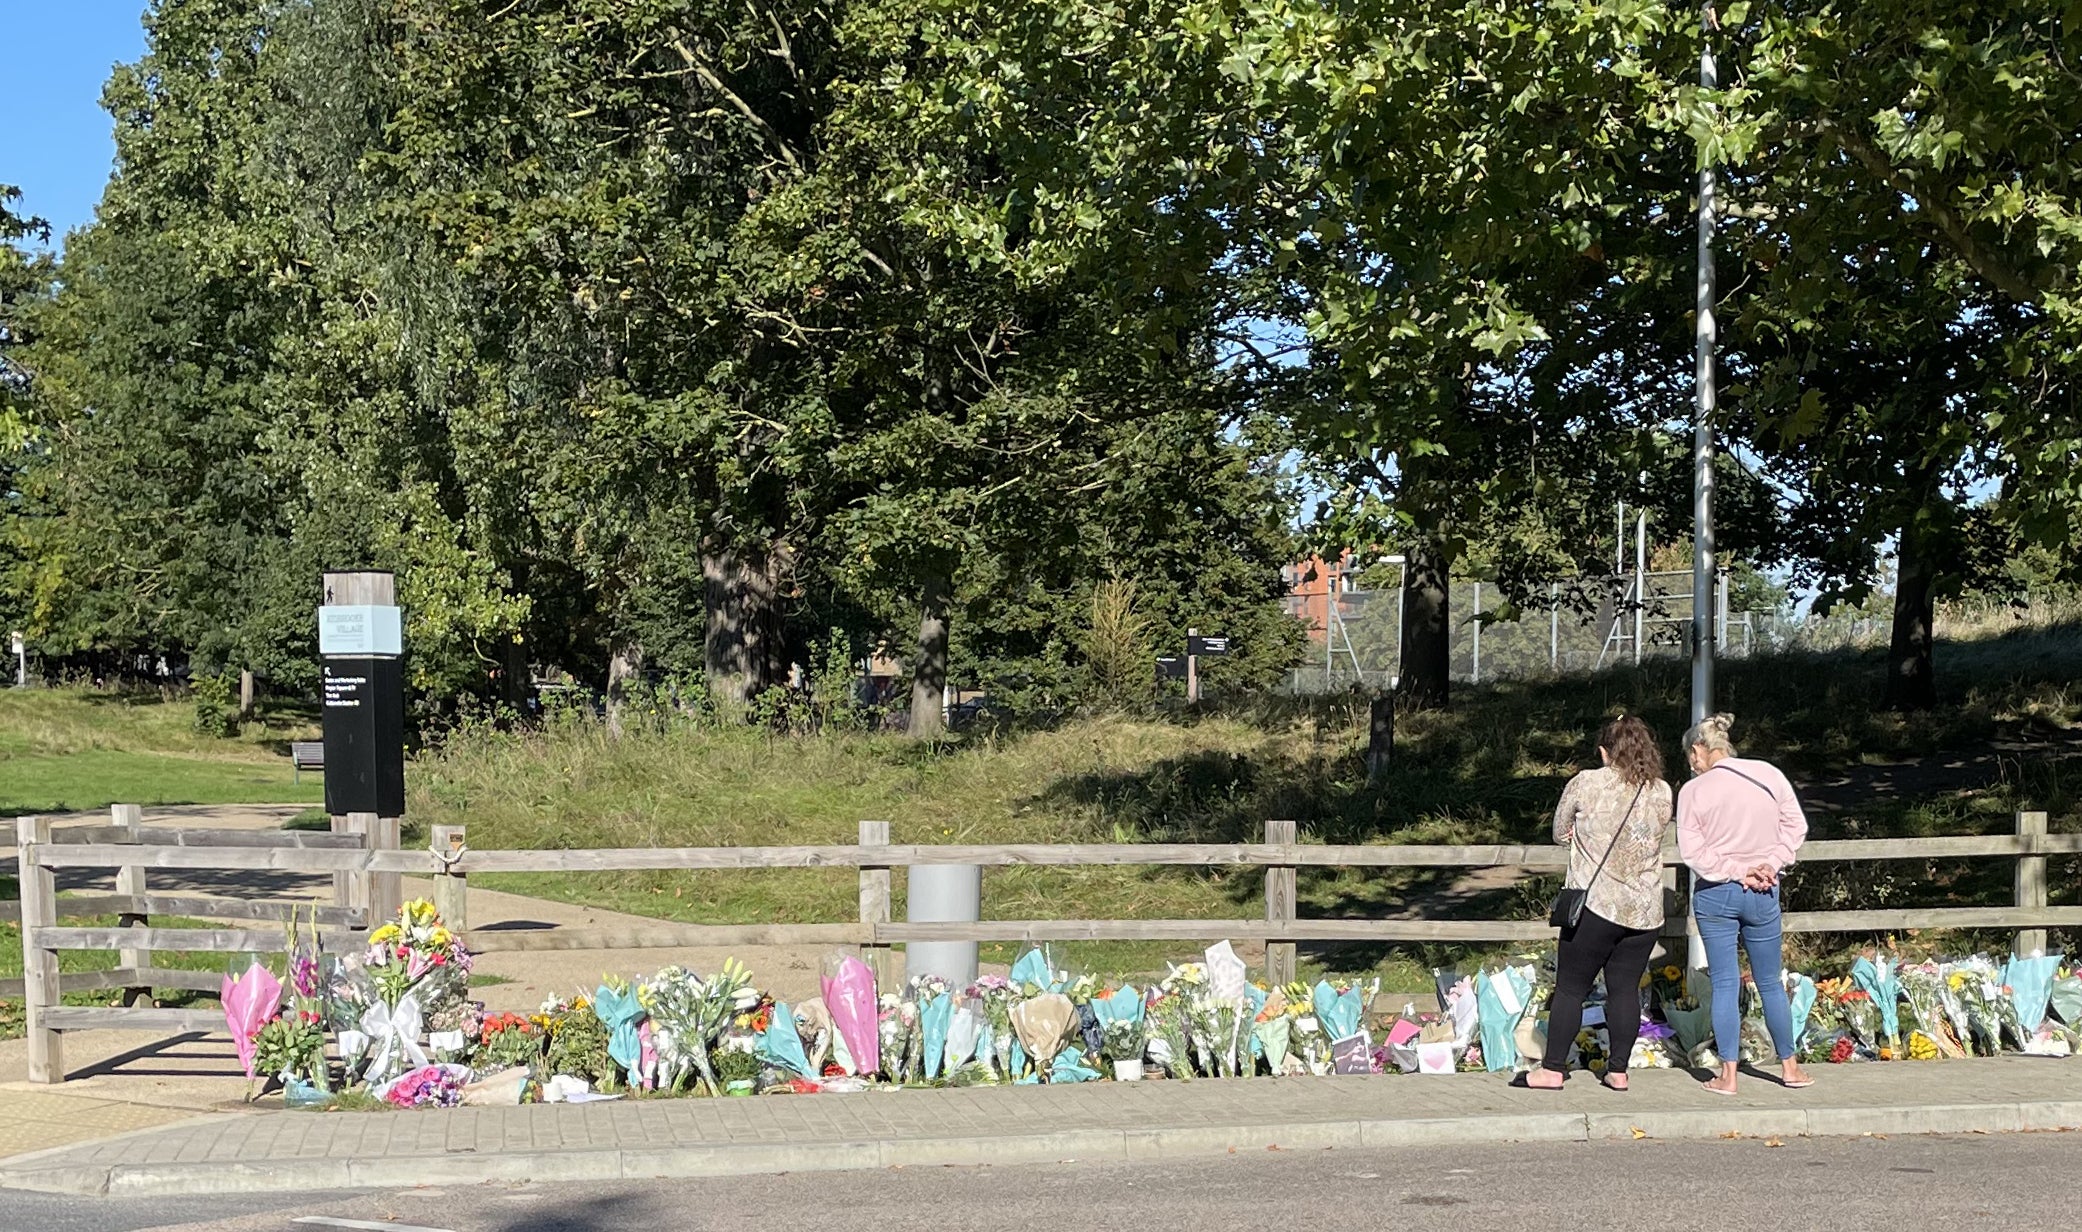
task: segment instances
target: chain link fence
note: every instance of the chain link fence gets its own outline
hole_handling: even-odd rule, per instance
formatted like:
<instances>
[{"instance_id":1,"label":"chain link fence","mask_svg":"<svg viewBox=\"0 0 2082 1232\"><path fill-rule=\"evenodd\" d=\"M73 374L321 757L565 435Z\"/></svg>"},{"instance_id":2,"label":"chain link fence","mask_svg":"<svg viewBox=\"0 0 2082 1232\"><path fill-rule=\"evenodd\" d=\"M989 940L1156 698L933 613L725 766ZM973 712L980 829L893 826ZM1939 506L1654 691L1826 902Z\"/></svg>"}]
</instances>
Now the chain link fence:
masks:
<instances>
[{"instance_id":1,"label":"chain link fence","mask_svg":"<svg viewBox=\"0 0 2082 1232\"><path fill-rule=\"evenodd\" d=\"M1451 672L1456 680L1474 682L1583 672L1653 658L1687 658L1693 605L1690 572L1668 571L1552 583L1531 607L1512 609L1493 583L1456 582L1449 597ZM1392 687L1397 678L1404 605L1401 590L1346 590L1331 595L1321 604L1327 616L1312 623L1309 660L1289 674L1287 691L1298 694L1340 692L1357 687ZM1721 654L1726 657L1743 657L1777 645L1787 634L1769 613L1726 612L1726 577L1719 586Z\"/></svg>"}]
</instances>

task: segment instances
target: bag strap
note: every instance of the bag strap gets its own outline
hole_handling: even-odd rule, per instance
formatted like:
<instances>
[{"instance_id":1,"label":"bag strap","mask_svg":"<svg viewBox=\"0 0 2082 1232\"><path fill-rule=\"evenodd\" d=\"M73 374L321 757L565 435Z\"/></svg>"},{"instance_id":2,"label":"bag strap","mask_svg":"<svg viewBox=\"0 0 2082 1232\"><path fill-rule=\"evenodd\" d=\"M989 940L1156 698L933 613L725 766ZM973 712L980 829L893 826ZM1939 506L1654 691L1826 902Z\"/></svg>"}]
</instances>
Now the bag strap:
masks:
<instances>
[{"instance_id":1,"label":"bag strap","mask_svg":"<svg viewBox=\"0 0 2082 1232\"><path fill-rule=\"evenodd\" d=\"M1632 816L1646 787L1645 781L1637 787L1636 795L1615 830L1615 833L1592 875L1583 888L1587 894L1603 870Z\"/></svg>"},{"instance_id":2,"label":"bag strap","mask_svg":"<svg viewBox=\"0 0 2082 1232\"><path fill-rule=\"evenodd\" d=\"M1766 784L1755 777L1723 762L1717 764L1713 769L1725 769L1737 775L1757 787L1776 802L1777 798L1775 792Z\"/></svg>"}]
</instances>

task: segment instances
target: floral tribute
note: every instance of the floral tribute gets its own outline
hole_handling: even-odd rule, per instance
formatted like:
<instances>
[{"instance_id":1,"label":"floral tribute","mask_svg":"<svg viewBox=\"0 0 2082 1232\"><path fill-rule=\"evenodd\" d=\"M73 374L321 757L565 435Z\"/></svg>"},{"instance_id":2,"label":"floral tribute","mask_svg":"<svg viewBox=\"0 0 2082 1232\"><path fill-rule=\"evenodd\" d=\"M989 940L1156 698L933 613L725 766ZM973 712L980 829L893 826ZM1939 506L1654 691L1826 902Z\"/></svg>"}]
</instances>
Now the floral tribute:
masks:
<instances>
[{"instance_id":1,"label":"floral tribute","mask_svg":"<svg viewBox=\"0 0 2082 1232\"><path fill-rule=\"evenodd\" d=\"M529 1014L489 1013L469 998L470 952L427 902L412 901L347 958L324 955L293 926L282 978L257 964L225 982L227 1023L251 1058L252 1075L285 1085L292 1102L322 1104L352 1090L396 1108L621 1098L631 1094L714 1097L907 1087L1526 1070L1540 1061L1553 976L1551 956L1468 972L1436 970L1437 1009L1378 1012L1379 983L1324 979L1276 986L1251 978L1226 942L1142 985L1061 970L1042 949L1029 951L1008 972L958 986L928 975L883 989L858 959L837 956L826 968L822 995L792 1005L759 990L749 969L732 959L707 976L680 966L551 999ZM2059 958L1900 963L1869 954L1841 978L1784 977L1809 1062L1931 1061L2006 1051L2068 1056L2082 1044L2082 976ZM1629 1068L1712 1065L1711 986L1703 974L1664 965L1643 977L1644 1012ZM1601 1014L1593 1014L1568 1051L1574 1064L1600 1072L1611 1062ZM1744 989L1746 1017L1758 1016L1754 986Z\"/></svg>"}]
</instances>

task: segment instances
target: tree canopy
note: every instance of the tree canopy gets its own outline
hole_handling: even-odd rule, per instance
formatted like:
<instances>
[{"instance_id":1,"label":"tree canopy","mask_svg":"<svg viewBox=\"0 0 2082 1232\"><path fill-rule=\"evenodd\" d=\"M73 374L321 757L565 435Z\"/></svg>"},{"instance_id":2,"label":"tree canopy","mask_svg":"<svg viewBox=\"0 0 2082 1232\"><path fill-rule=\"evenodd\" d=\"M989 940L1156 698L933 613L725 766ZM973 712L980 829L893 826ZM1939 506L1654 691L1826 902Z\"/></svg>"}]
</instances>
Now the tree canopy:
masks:
<instances>
[{"instance_id":1,"label":"tree canopy","mask_svg":"<svg viewBox=\"0 0 2082 1232\"><path fill-rule=\"evenodd\" d=\"M1473 570L1521 600L1558 574L1596 569L1613 500L1687 522L1693 214L1700 165L1722 175L1723 545L1852 601L1898 556L1896 703L1928 703L1930 601L1989 572L1991 542L2059 556L2082 505L2076 385L2082 31L2064 2L1757 0L1705 11L1660 0L1056 0L707 4L692 0L160 0L147 12L148 53L108 83L118 162L97 217L52 261L16 246L35 231L0 205L0 442L10 459L5 596L47 654L156 654L308 689L316 673L308 607L319 569L354 564L397 570L418 691L434 705L518 695L532 669L559 668L617 694L635 676L699 673L720 705L751 702L837 638L851 657L889 645L910 664L914 731L934 729L949 679L1044 712L1071 704L1089 677L1095 613L1169 644L1190 624L1239 638L1238 679L1270 680L1298 644L1278 576L1301 542L1395 545L1410 558L1403 674L1417 700L1445 701L1451 575ZM1728 69L1716 90L1695 83L1703 46Z\"/></svg>"}]
</instances>

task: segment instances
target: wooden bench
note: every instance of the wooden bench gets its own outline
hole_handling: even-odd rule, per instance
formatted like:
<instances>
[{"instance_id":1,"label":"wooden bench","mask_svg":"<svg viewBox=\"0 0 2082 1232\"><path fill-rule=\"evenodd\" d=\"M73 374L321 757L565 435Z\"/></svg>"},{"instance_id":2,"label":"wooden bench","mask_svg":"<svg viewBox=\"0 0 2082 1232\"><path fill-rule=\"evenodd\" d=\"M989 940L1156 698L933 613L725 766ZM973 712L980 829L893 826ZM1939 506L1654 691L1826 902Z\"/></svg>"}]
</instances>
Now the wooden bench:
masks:
<instances>
[{"instance_id":1,"label":"wooden bench","mask_svg":"<svg viewBox=\"0 0 2082 1232\"><path fill-rule=\"evenodd\" d=\"M320 741L300 741L290 743L290 753L293 769L293 781L300 782L300 772L307 768L323 771L325 765L324 746Z\"/></svg>"}]
</instances>

